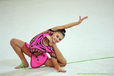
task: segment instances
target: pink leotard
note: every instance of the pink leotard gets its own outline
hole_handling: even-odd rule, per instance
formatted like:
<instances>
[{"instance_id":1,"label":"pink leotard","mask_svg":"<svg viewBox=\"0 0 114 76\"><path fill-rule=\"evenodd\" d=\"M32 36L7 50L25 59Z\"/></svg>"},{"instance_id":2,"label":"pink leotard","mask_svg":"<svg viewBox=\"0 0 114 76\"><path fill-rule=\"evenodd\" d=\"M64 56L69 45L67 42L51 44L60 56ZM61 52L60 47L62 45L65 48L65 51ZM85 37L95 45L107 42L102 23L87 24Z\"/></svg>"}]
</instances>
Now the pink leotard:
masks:
<instances>
[{"instance_id":1,"label":"pink leotard","mask_svg":"<svg viewBox=\"0 0 114 76\"><path fill-rule=\"evenodd\" d=\"M47 35L51 35L53 33L50 33L49 29L48 31L43 33L39 34L33 38L30 42L30 43L29 45L26 41L25 44L29 50L30 53L29 53L31 57L31 62L30 63L32 68L36 68L42 66L44 63L45 65L45 61L46 62L48 58L47 54L48 52L51 56L52 57L56 58L56 56L54 50L52 46L46 46L43 44L43 40ZM38 55L35 54L36 52L37 54Z\"/></svg>"}]
</instances>

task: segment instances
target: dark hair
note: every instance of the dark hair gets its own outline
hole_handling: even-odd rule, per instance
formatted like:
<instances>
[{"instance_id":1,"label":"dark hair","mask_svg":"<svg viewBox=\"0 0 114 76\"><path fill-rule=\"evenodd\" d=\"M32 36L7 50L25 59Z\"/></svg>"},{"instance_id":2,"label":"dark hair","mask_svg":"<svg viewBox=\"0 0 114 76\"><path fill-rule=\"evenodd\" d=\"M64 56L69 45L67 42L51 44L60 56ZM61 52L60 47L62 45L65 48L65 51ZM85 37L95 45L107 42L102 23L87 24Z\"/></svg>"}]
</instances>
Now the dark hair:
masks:
<instances>
[{"instance_id":1,"label":"dark hair","mask_svg":"<svg viewBox=\"0 0 114 76\"><path fill-rule=\"evenodd\" d=\"M65 36L66 30L64 29L60 29L55 32L61 32L63 36Z\"/></svg>"},{"instance_id":2,"label":"dark hair","mask_svg":"<svg viewBox=\"0 0 114 76\"><path fill-rule=\"evenodd\" d=\"M62 33L63 36L65 36L66 30L64 29L59 29L55 31L52 30L52 29L48 29L53 32L58 32Z\"/></svg>"}]
</instances>

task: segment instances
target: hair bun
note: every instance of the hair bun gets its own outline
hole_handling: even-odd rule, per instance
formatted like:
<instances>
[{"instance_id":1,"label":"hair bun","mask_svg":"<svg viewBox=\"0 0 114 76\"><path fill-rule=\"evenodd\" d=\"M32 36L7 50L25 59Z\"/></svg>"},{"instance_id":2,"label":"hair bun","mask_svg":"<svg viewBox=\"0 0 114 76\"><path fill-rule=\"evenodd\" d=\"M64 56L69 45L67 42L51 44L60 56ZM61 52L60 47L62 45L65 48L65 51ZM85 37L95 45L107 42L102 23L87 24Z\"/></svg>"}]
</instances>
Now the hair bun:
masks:
<instances>
[{"instance_id":1,"label":"hair bun","mask_svg":"<svg viewBox=\"0 0 114 76\"><path fill-rule=\"evenodd\" d=\"M66 30L64 29L62 29L60 30L63 35L64 36L65 36Z\"/></svg>"},{"instance_id":2,"label":"hair bun","mask_svg":"<svg viewBox=\"0 0 114 76\"><path fill-rule=\"evenodd\" d=\"M66 33L66 30L64 29L61 30L63 31L61 32Z\"/></svg>"}]
</instances>

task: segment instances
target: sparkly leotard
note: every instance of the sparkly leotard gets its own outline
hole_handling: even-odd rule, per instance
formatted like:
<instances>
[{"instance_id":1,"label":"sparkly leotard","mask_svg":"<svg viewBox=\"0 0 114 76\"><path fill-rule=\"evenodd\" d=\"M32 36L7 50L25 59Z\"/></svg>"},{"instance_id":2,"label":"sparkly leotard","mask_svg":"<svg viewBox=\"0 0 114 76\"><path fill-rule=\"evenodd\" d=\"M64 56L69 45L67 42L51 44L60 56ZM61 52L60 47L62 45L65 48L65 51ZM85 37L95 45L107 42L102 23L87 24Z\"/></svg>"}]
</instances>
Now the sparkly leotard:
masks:
<instances>
[{"instance_id":1,"label":"sparkly leotard","mask_svg":"<svg viewBox=\"0 0 114 76\"><path fill-rule=\"evenodd\" d=\"M30 44L29 44L26 42L25 44L29 50L29 53L31 57L31 62L30 63L32 68L36 68L42 66L44 63L45 65L45 61L46 62L48 58L47 53L49 53L51 57L57 58L56 57L56 56L54 52L54 50L52 46L45 46L43 43L43 39L48 35L50 35L51 36L53 32L53 31L48 30L48 31L41 33L34 37L30 42ZM36 53L38 54L35 54Z\"/></svg>"}]
</instances>

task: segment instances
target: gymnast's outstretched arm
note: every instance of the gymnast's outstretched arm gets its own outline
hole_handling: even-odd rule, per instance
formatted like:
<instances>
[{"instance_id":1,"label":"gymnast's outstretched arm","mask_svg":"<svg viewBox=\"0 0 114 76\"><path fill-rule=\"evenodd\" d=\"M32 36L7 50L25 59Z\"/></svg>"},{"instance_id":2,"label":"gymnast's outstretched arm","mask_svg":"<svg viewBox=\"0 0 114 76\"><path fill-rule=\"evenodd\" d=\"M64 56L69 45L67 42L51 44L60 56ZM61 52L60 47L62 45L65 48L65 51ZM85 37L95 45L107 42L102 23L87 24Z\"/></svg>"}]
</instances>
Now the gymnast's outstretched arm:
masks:
<instances>
[{"instance_id":1,"label":"gymnast's outstretched arm","mask_svg":"<svg viewBox=\"0 0 114 76\"><path fill-rule=\"evenodd\" d=\"M54 27L51 29L54 31L61 29L67 29L80 24L81 22L82 24L82 21L88 18L88 16L81 18L81 16L79 16L79 20L77 22L73 22L68 24L63 25Z\"/></svg>"}]
</instances>

